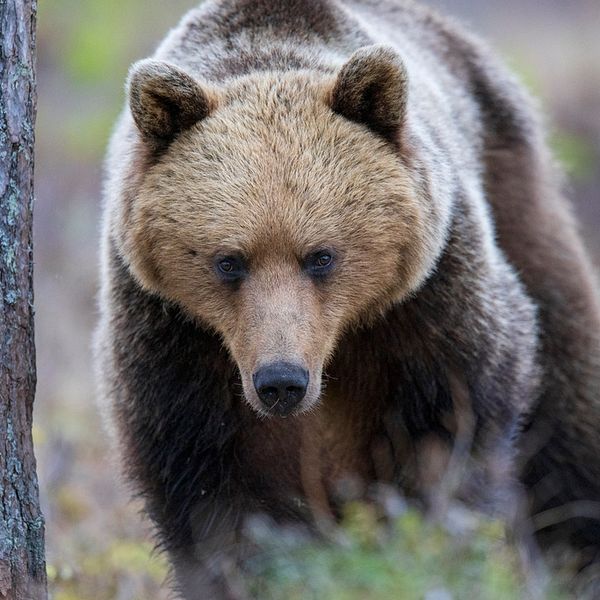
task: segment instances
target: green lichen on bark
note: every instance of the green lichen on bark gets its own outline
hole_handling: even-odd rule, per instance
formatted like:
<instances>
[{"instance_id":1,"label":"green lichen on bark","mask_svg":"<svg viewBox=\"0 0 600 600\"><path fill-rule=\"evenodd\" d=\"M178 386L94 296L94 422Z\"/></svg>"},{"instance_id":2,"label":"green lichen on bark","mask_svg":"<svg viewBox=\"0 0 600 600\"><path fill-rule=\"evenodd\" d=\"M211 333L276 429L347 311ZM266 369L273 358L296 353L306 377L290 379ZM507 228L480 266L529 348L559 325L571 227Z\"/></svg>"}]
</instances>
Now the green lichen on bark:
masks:
<instances>
[{"instance_id":1,"label":"green lichen on bark","mask_svg":"<svg viewBox=\"0 0 600 600\"><path fill-rule=\"evenodd\" d=\"M31 430L33 401L36 381L33 319L32 252L33 171L34 127L36 105L35 82L35 28L36 2L31 0L0 0L0 136L0 598L12 600L39 600L47 597L44 554L44 525L39 506L39 497Z\"/></svg>"}]
</instances>

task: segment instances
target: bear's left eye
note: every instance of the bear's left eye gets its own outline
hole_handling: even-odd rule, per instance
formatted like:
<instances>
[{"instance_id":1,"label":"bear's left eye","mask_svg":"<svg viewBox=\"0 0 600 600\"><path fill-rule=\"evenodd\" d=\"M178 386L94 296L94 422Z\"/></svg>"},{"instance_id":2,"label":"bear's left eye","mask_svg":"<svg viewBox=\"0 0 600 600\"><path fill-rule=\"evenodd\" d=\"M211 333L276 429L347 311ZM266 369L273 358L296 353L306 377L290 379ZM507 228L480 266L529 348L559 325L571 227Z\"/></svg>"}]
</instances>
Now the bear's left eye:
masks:
<instances>
[{"instance_id":1,"label":"bear's left eye","mask_svg":"<svg viewBox=\"0 0 600 600\"><path fill-rule=\"evenodd\" d=\"M321 250L310 255L305 261L305 268L312 276L319 277L323 277L330 272L334 265L334 255L332 251L328 250Z\"/></svg>"}]
</instances>

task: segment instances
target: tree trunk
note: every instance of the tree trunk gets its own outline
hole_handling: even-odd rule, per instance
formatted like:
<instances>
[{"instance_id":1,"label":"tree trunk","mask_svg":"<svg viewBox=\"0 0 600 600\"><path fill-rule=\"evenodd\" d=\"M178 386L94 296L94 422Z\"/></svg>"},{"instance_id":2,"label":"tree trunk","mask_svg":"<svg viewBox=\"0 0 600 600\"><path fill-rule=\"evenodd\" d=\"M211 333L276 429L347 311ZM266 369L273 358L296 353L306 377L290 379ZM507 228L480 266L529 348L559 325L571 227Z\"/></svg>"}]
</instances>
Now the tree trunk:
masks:
<instances>
[{"instance_id":1,"label":"tree trunk","mask_svg":"<svg viewBox=\"0 0 600 600\"><path fill-rule=\"evenodd\" d=\"M39 600L47 597L44 552L44 522L40 511L36 467L31 434L33 400L36 380L33 319L32 260L33 157L36 100L34 59L36 2L32 0L0 0L0 600Z\"/></svg>"}]
</instances>

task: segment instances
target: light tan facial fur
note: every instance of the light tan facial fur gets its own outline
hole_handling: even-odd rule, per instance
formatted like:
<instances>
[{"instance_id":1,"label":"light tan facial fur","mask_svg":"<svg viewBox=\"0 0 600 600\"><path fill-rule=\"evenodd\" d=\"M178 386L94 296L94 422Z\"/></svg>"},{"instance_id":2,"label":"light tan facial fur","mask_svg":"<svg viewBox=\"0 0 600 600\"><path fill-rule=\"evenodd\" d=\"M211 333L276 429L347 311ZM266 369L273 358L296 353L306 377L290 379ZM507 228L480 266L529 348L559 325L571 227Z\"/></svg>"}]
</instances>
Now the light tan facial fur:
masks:
<instances>
[{"instance_id":1,"label":"light tan facial fur","mask_svg":"<svg viewBox=\"0 0 600 600\"><path fill-rule=\"evenodd\" d=\"M127 226L120 236L123 251L137 280L146 288L180 304L191 315L218 331L240 370L245 397L256 410L262 410L251 380L256 369L275 360L296 363L309 371L309 388L297 412L311 408L319 399L322 372L344 328L374 317L418 287L432 265L420 200L395 145L365 126L331 110L339 80L300 73L267 73L237 80L224 90L210 92L215 105L210 114L181 133L149 168L129 209ZM248 270L239 286L223 282L215 269L216 256L243 255ZM328 277L317 281L304 268L306 256L323 249L334 253L335 264Z\"/></svg>"}]
</instances>

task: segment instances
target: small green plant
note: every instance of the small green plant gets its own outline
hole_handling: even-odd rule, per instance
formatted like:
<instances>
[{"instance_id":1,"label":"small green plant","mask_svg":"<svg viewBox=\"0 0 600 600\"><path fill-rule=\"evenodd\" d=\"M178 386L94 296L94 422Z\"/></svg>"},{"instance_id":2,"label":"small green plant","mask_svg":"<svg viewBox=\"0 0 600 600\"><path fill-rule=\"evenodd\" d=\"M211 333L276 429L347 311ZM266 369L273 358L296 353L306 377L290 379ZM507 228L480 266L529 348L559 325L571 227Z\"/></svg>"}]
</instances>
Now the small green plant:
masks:
<instances>
[{"instance_id":1,"label":"small green plant","mask_svg":"<svg viewBox=\"0 0 600 600\"><path fill-rule=\"evenodd\" d=\"M561 596L555 591L547 589L541 596L532 596L527 590L527 582L521 567L517 550L508 543L501 522L489 520L458 508L442 520L430 521L415 509L408 508L391 523L382 523L376 507L352 503L348 508L339 533L326 542L312 542L289 535L260 534L258 543L264 550L262 558L251 561L251 574L247 586L249 598L276 600L448 600L455 599L502 600L533 597L558 600Z\"/></svg>"}]
</instances>

